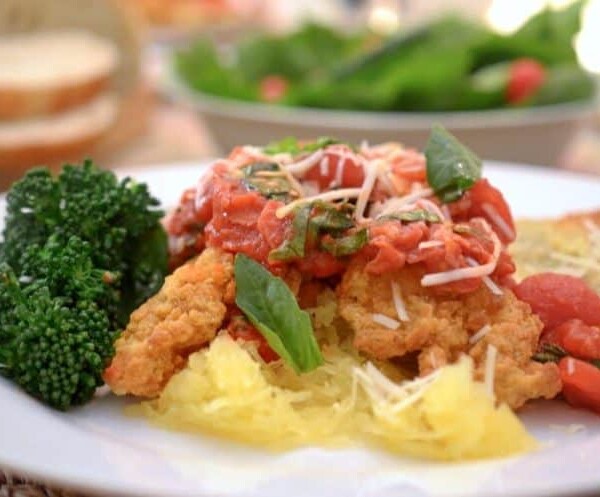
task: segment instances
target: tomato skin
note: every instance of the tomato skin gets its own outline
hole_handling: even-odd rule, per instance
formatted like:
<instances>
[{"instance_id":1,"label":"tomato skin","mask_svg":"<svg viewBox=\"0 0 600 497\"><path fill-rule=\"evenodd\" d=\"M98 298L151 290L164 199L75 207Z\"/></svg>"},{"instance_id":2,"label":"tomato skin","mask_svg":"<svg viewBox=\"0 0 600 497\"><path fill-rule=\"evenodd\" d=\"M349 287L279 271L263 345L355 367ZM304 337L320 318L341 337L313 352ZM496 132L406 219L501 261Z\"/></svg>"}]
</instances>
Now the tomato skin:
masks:
<instances>
[{"instance_id":1,"label":"tomato skin","mask_svg":"<svg viewBox=\"0 0 600 497\"><path fill-rule=\"evenodd\" d=\"M596 326L591 326L578 319L571 319L552 329L547 331L542 337L542 342L549 343L557 345L563 349L570 355L574 357L586 360L600 359L600 328Z\"/></svg>"},{"instance_id":2,"label":"tomato skin","mask_svg":"<svg viewBox=\"0 0 600 497\"><path fill-rule=\"evenodd\" d=\"M279 359L278 354L271 348L262 334L251 324L244 319L237 316L234 316L226 330L234 340L240 340L246 342L255 342L257 346L257 350L262 359L267 363L275 361Z\"/></svg>"},{"instance_id":3,"label":"tomato skin","mask_svg":"<svg viewBox=\"0 0 600 497\"><path fill-rule=\"evenodd\" d=\"M561 380L563 384L563 390L562 392L569 404L575 407L582 407L590 409L600 414L600 369L586 362L570 357L565 357L559 361L559 368Z\"/></svg>"},{"instance_id":4,"label":"tomato skin","mask_svg":"<svg viewBox=\"0 0 600 497\"><path fill-rule=\"evenodd\" d=\"M262 79L259 86L259 92L261 100L268 102L276 102L282 99L286 94L289 88L289 83L287 79L278 75L269 75Z\"/></svg>"},{"instance_id":5,"label":"tomato skin","mask_svg":"<svg viewBox=\"0 0 600 497\"><path fill-rule=\"evenodd\" d=\"M309 275L318 278L327 278L342 273L345 269L346 265L330 253L317 251L316 250L308 253L304 258L297 261L297 266L301 273Z\"/></svg>"},{"instance_id":6,"label":"tomato skin","mask_svg":"<svg viewBox=\"0 0 600 497\"><path fill-rule=\"evenodd\" d=\"M304 179L308 181L312 181L318 184L321 191L329 189L332 184L336 182L338 171L338 167L343 167L341 178L341 185L335 185L347 188L360 187L363 183L365 177L363 168L355 157L354 153L350 148L345 145L330 145L325 151L324 157L321 161L325 161L326 167L322 171L320 162L306 172Z\"/></svg>"},{"instance_id":7,"label":"tomato skin","mask_svg":"<svg viewBox=\"0 0 600 497\"><path fill-rule=\"evenodd\" d=\"M509 77L506 90L506 99L509 104L518 104L523 102L536 93L546 80L546 74L544 66L534 59L526 58L516 60L512 63L509 69Z\"/></svg>"},{"instance_id":8,"label":"tomato skin","mask_svg":"<svg viewBox=\"0 0 600 497\"><path fill-rule=\"evenodd\" d=\"M582 279L568 275L559 274L550 272L533 275L525 279L514 288L514 292L519 299L529 304L534 312L540 317L547 329L552 329L572 319L578 319L591 326L600 325L600 297Z\"/></svg>"}]
</instances>

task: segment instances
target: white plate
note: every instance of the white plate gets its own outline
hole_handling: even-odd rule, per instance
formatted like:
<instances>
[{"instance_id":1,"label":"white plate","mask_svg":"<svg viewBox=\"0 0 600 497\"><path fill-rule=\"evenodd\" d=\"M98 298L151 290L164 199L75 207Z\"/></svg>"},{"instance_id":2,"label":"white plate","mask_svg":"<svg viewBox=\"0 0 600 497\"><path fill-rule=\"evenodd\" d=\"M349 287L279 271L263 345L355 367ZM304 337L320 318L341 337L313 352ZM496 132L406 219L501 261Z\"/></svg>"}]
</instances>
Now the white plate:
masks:
<instances>
[{"instance_id":1,"label":"white plate","mask_svg":"<svg viewBox=\"0 0 600 497\"><path fill-rule=\"evenodd\" d=\"M65 414L47 409L4 380L0 378L0 467L47 480L52 483L102 495L157 497L207 496L252 497L352 497L392 496L397 497L453 496L470 497L537 497L595 495L600 489L600 417L556 402L540 402L529 405L519 415L544 446L540 451L522 457L474 463L448 464L406 459L368 450L326 450L310 448L278 454L268 453L209 438L162 431L147 425L144 420L128 418L122 415L123 400L110 397L98 399L81 409ZM485 174L506 194L517 216L539 216L558 215L568 211L600 207L600 182L593 178L526 167L516 167L497 163L486 166ZM184 187L194 184L203 166L174 164L150 171L139 172L135 177L149 183L166 205L174 205ZM583 424L582 431L570 434L556 425ZM0 213L4 202L0 197Z\"/></svg>"}]
</instances>

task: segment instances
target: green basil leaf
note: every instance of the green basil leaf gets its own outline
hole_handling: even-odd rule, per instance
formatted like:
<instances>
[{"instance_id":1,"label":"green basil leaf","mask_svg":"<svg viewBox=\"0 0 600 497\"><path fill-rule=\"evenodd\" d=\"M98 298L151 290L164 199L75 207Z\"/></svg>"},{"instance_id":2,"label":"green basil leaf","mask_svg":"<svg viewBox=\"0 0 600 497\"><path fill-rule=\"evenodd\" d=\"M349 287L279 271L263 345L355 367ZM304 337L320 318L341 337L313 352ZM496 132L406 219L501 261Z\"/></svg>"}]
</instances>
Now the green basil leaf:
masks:
<instances>
[{"instance_id":1,"label":"green basil leaf","mask_svg":"<svg viewBox=\"0 0 600 497\"><path fill-rule=\"evenodd\" d=\"M413 222L422 221L430 223L440 223L443 221L438 215L428 211L424 209L418 209L416 210L403 212L386 215L382 216L378 218L379 221L388 220L396 220L406 222Z\"/></svg>"},{"instance_id":2,"label":"green basil leaf","mask_svg":"<svg viewBox=\"0 0 600 497\"><path fill-rule=\"evenodd\" d=\"M282 279L273 275L257 262L242 254L236 254L235 262L236 304L264 337L273 350L298 373L308 372L323 364L323 359L319 346L316 340L309 315L300 309L294 295Z\"/></svg>"},{"instance_id":3,"label":"green basil leaf","mask_svg":"<svg viewBox=\"0 0 600 497\"><path fill-rule=\"evenodd\" d=\"M281 172L280 166L275 163L254 163L242 168L244 177L242 182L247 189L259 192L260 194L269 199L280 200L285 202L289 200L289 194L292 188L287 177L283 174L280 176L261 176L260 172L276 173Z\"/></svg>"},{"instance_id":4,"label":"green basil leaf","mask_svg":"<svg viewBox=\"0 0 600 497\"><path fill-rule=\"evenodd\" d=\"M272 142L263 148L263 152L269 155L274 155L282 153L287 153L294 155L304 152L313 152L315 151L333 144L341 143L340 141L329 137L320 137L315 141L301 145L297 138L293 137L286 137L279 141Z\"/></svg>"},{"instance_id":5,"label":"green basil leaf","mask_svg":"<svg viewBox=\"0 0 600 497\"><path fill-rule=\"evenodd\" d=\"M269 254L269 260L286 261L293 259L305 257L305 251L308 227L312 205L306 204L297 208L294 213L294 218L292 226L292 237L284 241L280 247L271 251Z\"/></svg>"},{"instance_id":6,"label":"green basil leaf","mask_svg":"<svg viewBox=\"0 0 600 497\"><path fill-rule=\"evenodd\" d=\"M337 238L328 239L326 238L321 241L321 248L330 253L336 257L340 257L353 254L359 250L368 243L368 231L364 228L352 234Z\"/></svg>"},{"instance_id":7,"label":"green basil leaf","mask_svg":"<svg viewBox=\"0 0 600 497\"><path fill-rule=\"evenodd\" d=\"M334 233L338 233L354 227L354 222L352 219L352 213L354 208L349 204L344 204L348 207L343 206L339 207L321 201L313 202L313 206L316 213L310 220L312 226L317 232Z\"/></svg>"},{"instance_id":8,"label":"green basil leaf","mask_svg":"<svg viewBox=\"0 0 600 497\"><path fill-rule=\"evenodd\" d=\"M425 150L428 183L442 202L447 203L458 200L481 177L481 160L468 148L462 144L442 126L434 124L428 141Z\"/></svg>"}]
</instances>

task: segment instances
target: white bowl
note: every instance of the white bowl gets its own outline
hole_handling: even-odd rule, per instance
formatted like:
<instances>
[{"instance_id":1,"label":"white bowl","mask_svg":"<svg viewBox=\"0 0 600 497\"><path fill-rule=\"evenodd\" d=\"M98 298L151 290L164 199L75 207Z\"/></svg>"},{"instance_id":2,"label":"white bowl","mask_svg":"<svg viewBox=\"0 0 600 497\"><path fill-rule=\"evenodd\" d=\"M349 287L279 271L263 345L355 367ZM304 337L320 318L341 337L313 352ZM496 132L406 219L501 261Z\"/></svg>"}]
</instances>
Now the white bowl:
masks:
<instances>
[{"instance_id":1,"label":"white bowl","mask_svg":"<svg viewBox=\"0 0 600 497\"><path fill-rule=\"evenodd\" d=\"M167 67L158 81L159 89L164 96L197 112L209 129L216 144L225 152L240 144L264 144L288 136L308 139L320 136L329 136L353 143L359 143L365 138L371 143L398 141L410 146L422 149L428 137L432 123L441 123L483 158L556 166L562 153L579 126L598 112L598 103L594 98L589 101L525 108L454 112L377 112L333 110L289 107L260 103L238 101L204 94L188 87Z\"/></svg>"}]
</instances>

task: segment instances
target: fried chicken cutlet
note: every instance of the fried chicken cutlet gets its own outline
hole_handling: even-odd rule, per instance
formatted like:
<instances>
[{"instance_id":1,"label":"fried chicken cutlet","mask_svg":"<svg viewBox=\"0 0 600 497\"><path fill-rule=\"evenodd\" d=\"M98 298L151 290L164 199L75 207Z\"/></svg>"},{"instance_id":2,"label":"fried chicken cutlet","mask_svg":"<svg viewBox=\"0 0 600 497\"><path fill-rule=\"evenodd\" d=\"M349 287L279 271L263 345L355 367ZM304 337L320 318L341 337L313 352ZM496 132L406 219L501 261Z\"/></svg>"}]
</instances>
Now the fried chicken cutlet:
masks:
<instances>
[{"instance_id":1,"label":"fried chicken cutlet","mask_svg":"<svg viewBox=\"0 0 600 497\"><path fill-rule=\"evenodd\" d=\"M201 255L177 269L166 281L159 293L150 299L132 314L128 326L115 345L116 353L111 363L104 373L104 379L113 392L120 395L129 394L146 397L154 397L160 393L172 375L184 367L190 353L212 340L219 329L226 314L226 303L233 301L235 293L233 274L233 255L218 249L208 248Z\"/></svg>"},{"instance_id":2,"label":"fried chicken cutlet","mask_svg":"<svg viewBox=\"0 0 600 497\"><path fill-rule=\"evenodd\" d=\"M419 283L425 271L418 265L408 266L400 270L383 275L374 276L365 271L365 263L358 258L349 267L337 290L340 314L351 326L355 332L354 345L358 350L375 359L382 360L402 357L411 353L418 354L419 373L425 375L442 366L456 361L464 352L474 359L477 379L484 379L488 343L497 348L497 359L495 363L494 388L498 400L514 408L522 406L527 400L540 397L552 398L560 391L561 385L557 366L551 363L543 364L532 361L531 357L535 352L542 327L540 319L532 313L528 305L518 300L510 290L504 288L502 296L495 295L485 286L471 293L463 295L442 296L432 292ZM381 324L377 314L398 320L392 286L393 282L409 317L395 329Z\"/></svg>"}]
</instances>

